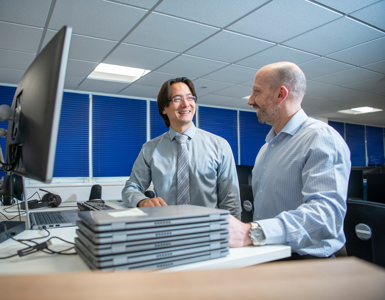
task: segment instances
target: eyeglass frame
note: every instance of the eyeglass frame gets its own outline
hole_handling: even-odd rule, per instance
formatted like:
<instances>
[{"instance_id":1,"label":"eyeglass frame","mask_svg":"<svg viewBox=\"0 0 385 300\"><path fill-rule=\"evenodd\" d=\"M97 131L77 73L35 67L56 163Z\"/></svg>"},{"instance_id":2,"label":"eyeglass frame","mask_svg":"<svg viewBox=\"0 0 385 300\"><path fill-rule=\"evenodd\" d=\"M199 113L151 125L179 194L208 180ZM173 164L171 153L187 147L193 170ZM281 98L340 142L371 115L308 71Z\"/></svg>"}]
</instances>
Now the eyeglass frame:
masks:
<instances>
[{"instance_id":1,"label":"eyeglass frame","mask_svg":"<svg viewBox=\"0 0 385 300\"><path fill-rule=\"evenodd\" d=\"M192 101L193 101L196 102L197 101L197 97L193 95L182 96L180 95L176 95L172 97L169 101L170 101L177 104L181 103L184 99L188 101L186 102L192 103ZM181 100L176 102L176 101L173 100L176 98L181 98ZM187 99L190 98L193 100L191 101L192 100Z\"/></svg>"}]
</instances>

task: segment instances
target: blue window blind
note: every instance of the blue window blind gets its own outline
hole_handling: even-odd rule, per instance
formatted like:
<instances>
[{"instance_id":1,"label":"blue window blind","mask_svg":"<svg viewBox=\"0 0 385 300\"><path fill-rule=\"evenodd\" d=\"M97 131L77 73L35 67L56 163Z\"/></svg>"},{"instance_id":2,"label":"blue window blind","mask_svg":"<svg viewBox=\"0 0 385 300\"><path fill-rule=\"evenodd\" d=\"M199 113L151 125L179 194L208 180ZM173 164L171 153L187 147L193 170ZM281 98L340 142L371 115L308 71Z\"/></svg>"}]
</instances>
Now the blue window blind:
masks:
<instances>
[{"instance_id":1,"label":"blue window blind","mask_svg":"<svg viewBox=\"0 0 385 300\"><path fill-rule=\"evenodd\" d=\"M368 160L368 165L383 165L384 163L384 132L383 128L367 126L366 127L367 144Z\"/></svg>"},{"instance_id":2,"label":"blue window blind","mask_svg":"<svg viewBox=\"0 0 385 300\"><path fill-rule=\"evenodd\" d=\"M168 129L165 124L162 118L159 114L158 111L158 107L156 101L150 101L150 138L152 139L168 131Z\"/></svg>"},{"instance_id":3,"label":"blue window blind","mask_svg":"<svg viewBox=\"0 0 385 300\"><path fill-rule=\"evenodd\" d=\"M92 141L93 151L93 177L123 176L129 176L133 165L143 145L146 141L146 107L147 101L113 97L99 96L93 96L93 137Z\"/></svg>"},{"instance_id":4,"label":"blue window blind","mask_svg":"<svg viewBox=\"0 0 385 300\"><path fill-rule=\"evenodd\" d=\"M15 91L16 91L16 87L0 86L0 105L6 104L7 105L11 107ZM4 138L0 138L0 144L2 152L5 158L5 153L6 139ZM8 121L0 121L0 128L8 129ZM5 175L5 172L0 171L0 178Z\"/></svg>"},{"instance_id":5,"label":"blue window blind","mask_svg":"<svg viewBox=\"0 0 385 300\"><path fill-rule=\"evenodd\" d=\"M237 111L235 110L205 107L199 106L199 127L202 129L217 135L227 140L231 146L235 159L236 164L238 161L238 145L237 122Z\"/></svg>"},{"instance_id":6,"label":"blue window blind","mask_svg":"<svg viewBox=\"0 0 385 300\"><path fill-rule=\"evenodd\" d=\"M351 158L352 166L366 166L365 142L365 127L362 125L349 124L345 124L346 132L346 142L351 152Z\"/></svg>"},{"instance_id":7,"label":"blue window blind","mask_svg":"<svg viewBox=\"0 0 385 300\"><path fill-rule=\"evenodd\" d=\"M254 165L256 157L261 147L265 144L265 140L266 136L271 129L271 125L261 124L259 123L255 112L250 112L240 111L239 115L240 137L241 165Z\"/></svg>"},{"instance_id":8,"label":"blue window blind","mask_svg":"<svg viewBox=\"0 0 385 300\"><path fill-rule=\"evenodd\" d=\"M344 132L344 123L332 121L329 121L328 124L332 127L341 135L343 139L345 139Z\"/></svg>"},{"instance_id":9,"label":"blue window blind","mask_svg":"<svg viewBox=\"0 0 385 300\"><path fill-rule=\"evenodd\" d=\"M63 97L58 137L56 152L54 172L54 177L89 177L89 94L70 93L64 92Z\"/></svg>"}]
</instances>

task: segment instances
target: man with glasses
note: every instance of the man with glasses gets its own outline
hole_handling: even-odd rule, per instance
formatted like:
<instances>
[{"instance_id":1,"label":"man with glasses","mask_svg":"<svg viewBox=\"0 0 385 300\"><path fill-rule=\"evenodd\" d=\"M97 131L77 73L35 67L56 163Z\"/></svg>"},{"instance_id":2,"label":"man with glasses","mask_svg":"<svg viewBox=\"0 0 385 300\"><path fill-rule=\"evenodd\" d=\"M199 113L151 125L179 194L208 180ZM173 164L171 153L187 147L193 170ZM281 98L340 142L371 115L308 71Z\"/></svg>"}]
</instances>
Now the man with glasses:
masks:
<instances>
[{"instance_id":1,"label":"man with glasses","mask_svg":"<svg viewBox=\"0 0 385 300\"><path fill-rule=\"evenodd\" d=\"M229 210L234 217L240 219L241 210L238 181L233 153L229 144L225 139L195 127L193 120L195 114L197 97L192 81L183 77L166 81L162 86L158 94L157 102L159 114L164 120L166 127L170 128L168 132L144 144L138 157L134 164L131 175L122 192L122 197L126 206L133 207L146 207L188 204ZM144 193L152 181L156 197L152 198L147 197Z\"/></svg>"}]
</instances>

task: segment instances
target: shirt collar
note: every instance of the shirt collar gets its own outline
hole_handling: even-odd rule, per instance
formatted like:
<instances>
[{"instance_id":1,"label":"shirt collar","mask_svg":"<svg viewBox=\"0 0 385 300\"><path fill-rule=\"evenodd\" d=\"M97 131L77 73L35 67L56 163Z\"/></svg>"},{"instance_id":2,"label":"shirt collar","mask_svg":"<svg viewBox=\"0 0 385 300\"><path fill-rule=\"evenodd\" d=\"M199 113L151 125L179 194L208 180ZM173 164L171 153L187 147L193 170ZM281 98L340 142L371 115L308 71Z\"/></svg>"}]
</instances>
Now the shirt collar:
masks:
<instances>
[{"instance_id":1,"label":"shirt collar","mask_svg":"<svg viewBox=\"0 0 385 300\"><path fill-rule=\"evenodd\" d=\"M191 140L195 135L197 130L193 122L192 125L182 134L187 135ZM178 133L179 134L181 134L175 131L175 130L171 128L171 125L169 131L169 136L172 141Z\"/></svg>"},{"instance_id":2,"label":"shirt collar","mask_svg":"<svg viewBox=\"0 0 385 300\"><path fill-rule=\"evenodd\" d=\"M281 131L280 133L285 133L293 136L299 129L300 127L308 118L307 114L305 113L303 109L300 109L289 121ZM274 131L274 128L271 128L271 129L266 137L266 142L271 141L276 135Z\"/></svg>"}]
</instances>

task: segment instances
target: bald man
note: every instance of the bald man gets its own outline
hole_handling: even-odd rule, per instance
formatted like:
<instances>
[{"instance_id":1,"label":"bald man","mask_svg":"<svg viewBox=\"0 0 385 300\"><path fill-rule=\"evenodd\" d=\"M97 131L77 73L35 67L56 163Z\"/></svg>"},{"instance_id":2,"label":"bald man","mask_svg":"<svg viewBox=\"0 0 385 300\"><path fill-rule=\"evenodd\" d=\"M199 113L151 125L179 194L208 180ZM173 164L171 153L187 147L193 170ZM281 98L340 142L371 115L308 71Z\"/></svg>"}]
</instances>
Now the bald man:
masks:
<instances>
[{"instance_id":1,"label":"bald man","mask_svg":"<svg viewBox=\"0 0 385 300\"><path fill-rule=\"evenodd\" d=\"M243 223L234 218L230 218L230 247L239 247L248 245L283 244L291 246L293 259L334 257L336 252L344 248L345 240L343 225L346 209L347 188L351 165L349 149L340 134L325 123L308 117L300 107L306 91L306 77L298 66L289 62L280 62L263 67L255 75L252 94L247 102L257 111L258 122L273 126L266 138L266 142L257 155L252 175L252 184L254 199L254 214L252 223Z\"/></svg>"}]
</instances>

